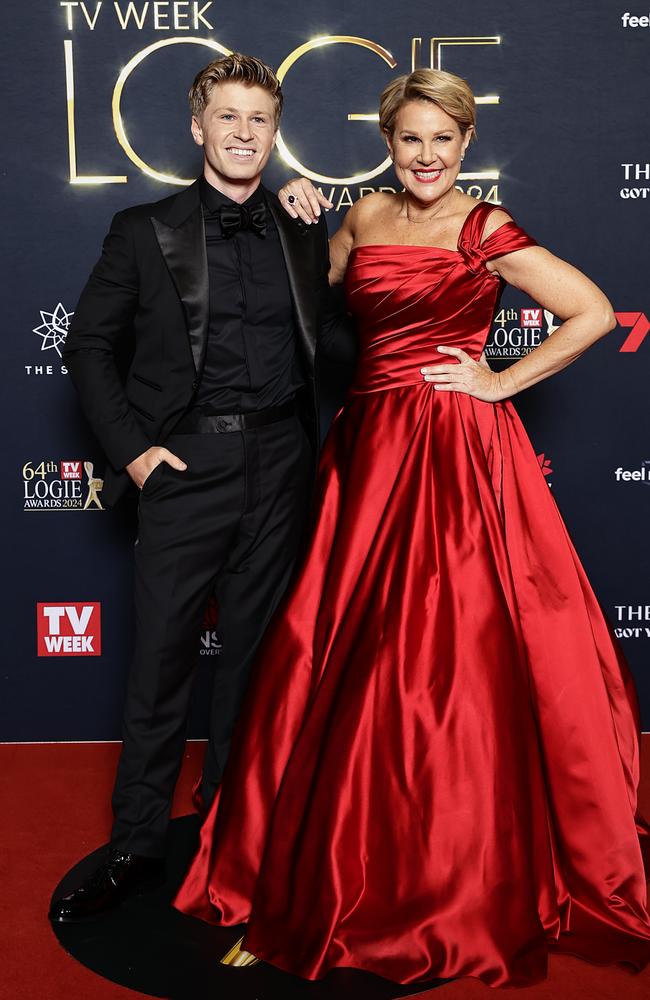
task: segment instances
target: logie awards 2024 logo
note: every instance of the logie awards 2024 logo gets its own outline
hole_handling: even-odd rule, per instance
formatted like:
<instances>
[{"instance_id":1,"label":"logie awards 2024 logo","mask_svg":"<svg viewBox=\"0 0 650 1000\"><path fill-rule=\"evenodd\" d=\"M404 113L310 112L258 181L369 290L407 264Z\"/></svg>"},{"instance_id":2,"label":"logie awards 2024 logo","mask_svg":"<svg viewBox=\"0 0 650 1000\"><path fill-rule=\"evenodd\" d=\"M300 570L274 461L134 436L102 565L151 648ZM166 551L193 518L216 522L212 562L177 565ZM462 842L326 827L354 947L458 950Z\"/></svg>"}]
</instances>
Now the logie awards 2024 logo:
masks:
<instances>
[{"instance_id":1,"label":"logie awards 2024 logo","mask_svg":"<svg viewBox=\"0 0 650 1000\"><path fill-rule=\"evenodd\" d=\"M531 306L519 308L500 308L494 316L491 333L485 348L486 358L491 359L517 359L525 356L537 347L557 330L560 324L552 312L539 306ZM615 315L619 328L630 330L617 347L619 353L636 353L644 342L650 331L650 322L644 312L616 311Z\"/></svg>"},{"instance_id":2,"label":"logie awards 2024 logo","mask_svg":"<svg viewBox=\"0 0 650 1000\"><path fill-rule=\"evenodd\" d=\"M500 308L494 317L491 335L485 348L485 354L488 359L517 359L525 356L537 347L558 329L559 324L555 323L555 316L548 310L536 306L520 308Z\"/></svg>"},{"instance_id":3,"label":"logie awards 2024 logo","mask_svg":"<svg viewBox=\"0 0 650 1000\"><path fill-rule=\"evenodd\" d=\"M103 486L103 480L94 476L94 466L91 461L71 460L44 460L37 463L28 460L22 468L24 511L40 510L104 510L99 495Z\"/></svg>"}]
</instances>

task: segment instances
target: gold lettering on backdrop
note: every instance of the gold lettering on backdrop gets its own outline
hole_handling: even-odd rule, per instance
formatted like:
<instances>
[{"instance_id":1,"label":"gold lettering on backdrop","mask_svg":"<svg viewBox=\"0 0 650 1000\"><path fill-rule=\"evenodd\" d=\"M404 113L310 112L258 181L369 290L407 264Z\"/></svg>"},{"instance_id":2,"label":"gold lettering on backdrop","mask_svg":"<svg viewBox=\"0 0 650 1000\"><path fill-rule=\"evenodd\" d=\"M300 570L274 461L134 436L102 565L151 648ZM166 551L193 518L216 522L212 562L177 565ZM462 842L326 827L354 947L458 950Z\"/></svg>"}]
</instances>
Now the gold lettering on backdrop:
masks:
<instances>
[{"instance_id":1,"label":"gold lettering on backdrop","mask_svg":"<svg viewBox=\"0 0 650 1000\"><path fill-rule=\"evenodd\" d=\"M153 2L154 16L154 30L170 30L170 25L162 22L169 19L169 12L161 9L168 6L167 2Z\"/></svg>"},{"instance_id":2,"label":"gold lettering on backdrop","mask_svg":"<svg viewBox=\"0 0 650 1000\"><path fill-rule=\"evenodd\" d=\"M74 67L72 40L64 40L65 71L66 83L67 115L70 183L77 185L120 183L127 183L127 177L122 175L79 175L77 171L76 144L75 111Z\"/></svg>"},{"instance_id":3,"label":"gold lettering on backdrop","mask_svg":"<svg viewBox=\"0 0 650 1000\"><path fill-rule=\"evenodd\" d=\"M441 69L441 49L443 45L492 45L501 43L500 36L459 36L455 37L430 38L430 68ZM465 171L458 174L458 180L498 180L500 176L500 171L496 169L482 171ZM414 70L420 66L422 41L422 37L414 37L411 41L411 69ZM499 95L476 96L476 105L498 105L500 101ZM349 120L379 121L378 113L372 114L352 114L348 115ZM369 179L377 174L370 174L358 179ZM495 194L495 203L499 203L496 199Z\"/></svg>"},{"instance_id":4,"label":"gold lettering on backdrop","mask_svg":"<svg viewBox=\"0 0 650 1000\"><path fill-rule=\"evenodd\" d=\"M172 27L177 30L199 30L202 26L213 31L213 25L207 20L205 13L212 5L213 0L203 3L187 0L155 0L138 5L131 0L127 3L115 0L113 6L122 30L127 30L130 24L139 30L143 30L148 14L152 22L150 26L155 30L170 30ZM191 18L191 24L182 23ZM68 16L68 26L72 27Z\"/></svg>"},{"instance_id":5,"label":"gold lettering on backdrop","mask_svg":"<svg viewBox=\"0 0 650 1000\"><path fill-rule=\"evenodd\" d=\"M199 3L194 3L192 4L194 15L193 25L197 31L202 23L208 29L213 30L213 25L204 17L204 13L212 4L212 0L206 3L199 9Z\"/></svg>"},{"instance_id":6,"label":"gold lettering on backdrop","mask_svg":"<svg viewBox=\"0 0 650 1000\"><path fill-rule=\"evenodd\" d=\"M353 203L353 200L350 194L349 188L346 185L342 190L340 195L336 203L335 208L337 212L343 207L351 207Z\"/></svg>"},{"instance_id":7,"label":"gold lettering on backdrop","mask_svg":"<svg viewBox=\"0 0 650 1000\"><path fill-rule=\"evenodd\" d=\"M376 192L388 192L394 194L399 190L389 185L376 186L364 185L358 187L355 196L351 194L350 188L346 186L341 189L332 186L325 188L321 185L317 185L317 189L326 196L328 200L334 204L334 210L338 211L341 207L348 206L358 199L362 198L368 194ZM493 204L500 205L499 189L497 184L481 186L477 184L463 185L457 184L457 189L478 200L482 200ZM404 191L403 186L400 191Z\"/></svg>"},{"instance_id":8,"label":"gold lettering on backdrop","mask_svg":"<svg viewBox=\"0 0 650 1000\"><path fill-rule=\"evenodd\" d=\"M114 2L114 8L121 26L122 30L127 30L131 17L138 29L142 31L149 6L149 2L145 2L142 7L139 19L136 9L135 4L131 2L127 5L125 14L123 14L120 3Z\"/></svg>"},{"instance_id":9,"label":"gold lettering on backdrop","mask_svg":"<svg viewBox=\"0 0 650 1000\"><path fill-rule=\"evenodd\" d=\"M190 15L189 11L181 11L181 8L188 7L190 6L189 2L179 2L173 3L173 25L175 30L190 30L191 25L181 23L184 19L189 20Z\"/></svg>"},{"instance_id":10,"label":"gold lettering on backdrop","mask_svg":"<svg viewBox=\"0 0 650 1000\"><path fill-rule=\"evenodd\" d=\"M420 67L421 63L421 55L422 37L413 37L411 40L411 72Z\"/></svg>"},{"instance_id":11,"label":"gold lettering on backdrop","mask_svg":"<svg viewBox=\"0 0 650 1000\"><path fill-rule=\"evenodd\" d=\"M498 184L491 185L489 188L476 184L470 184L464 188L460 185L456 185L458 189L470 196L493 204L500 205L501 203Z\"/></svg>"},{"instance_id":12,"label":"gold lettering on backdrop","mask_svg":"<svg viewBox=\"0 0 650 1000\"><path fill-rule=\"evenodd\" d=\"M163 183L185 186L192 183L192 179L183 178L157 170L136 153L126 133L121 111L123 90L130 75L153 51L170 45L179 44L202 45L226 56L232 51L209 38L186 36L168 38L150 45L137 52L122 69L114 87L111 104L114 129L118 142L132 163L148 176ZM212 4L177 0L173 3L156 2L137 5L130 0L129 4L114 2L113 6L123 31L130 26L142 29L149 13L157 30L169 30L172 25L165 22L171 17L174 29L188 31L189 25L182 22L192 17L195 28L201 22L211 28L203 15ZM74 66L72 40L64 40L70 177L70 183L78 185L128 183L125 175L79 175L77 171L76 143ZM351 202L348 186L371 180L387 170L391 163L389 156L373 169L346 177L333 177L311 170L293 155L279 131L277 145L278 153L287 166L315 182L344 187L339 197L330 197L338 209ZM356 36L330 35L312 39L293 50L280 65L277 74L282 83L293 65L311 50L330 45L350 44L365 48L380 56L392 70L398 65L391 52L376 42ZM430 61L432 68L441 68L442 47L447 46L501 44L500 36L443 36L430 38ZM73 27L73 8L80 7L89 29L94 30L103 0L98 0L92 13L89 4L67 1L59 4L65 9L69 29ZM483 171L460 172L458 181L499 180L500 172L497 168ZM492 185L486 194L481 184L463 188L470 194L500 205L498 185ZM422 37L411 39L411 67L416 69L421 57ZM347 121L378 122L378 113L348 113ZM500 104L499 95L486 95L476 97L477 104ZM360 188L359 198L374 188Z\"/></svg>"},{"instance_id":13,"label":"gold lettering on backdrop","mask_svg":"<svg viewBox=\"0 0 650 1000\"><path fill-rule=\"evenodd\" d=\"M429 64L432 69L442 69L441 59L443 46L501 45L501 36L454 36L444 37L430 38L430 55ZM459 180L498 180L500 176L500 170L495 170L461 172L458 177ZM413 37L411 47L411 69L415 71L421 64L422 37ZM500 101L499 95L476 95L475 100L477 105L498 105Z\"/></svg>"},{"instance_id":14,"label":"gold lettering on backdrop","mask_svg":"<svg viewBox=\"0 0 650 1000\"><path fill-rule=\"evenodd\" d=\"M468 46L501 45L501 36L442 36L430 38L430 67L436 69L442 69L442 46ZM499 104L499 96L490 95L476 98L476 104Z\"/></svg>"},{"instance_id":15,"label":"gold lettering on backdrop","mask_svg":"<svg viewBox=\"0 0 650 1000\"><path fill-rule=\"evenodd\" d=\"M296 48L282 63L276 72L281 84L289 70L305 53L321 47L336 44L351 44L366 48L376 53L393 69L398 64L390 52L377 43L360 37L331 35L316 38ZM373 178L386 170L391 164L390 156L376 167L367 172L355 174L347 177L333 177L311 170L299 161L289 150L280 132L278 132L277 149L280 156L288 166L314 181L324 183L345 185L354 184ZM348 120L377 120L377 116L366 116L348 115Z\"/></svg>"},{"instance_id":16,"label":"gold lettering on backdrop","mask_svg":"<svg viewBox=\"0 0 650 1000\"><path fill-rule=\"evenodd\" d=\"M189 185L193 179L185 179L159 171L145 162L134 150L127 136L121 113L121 99L125 83L135 68L145 60L151 53L164 47L176 44L194 44L206 46L224 55L229 55L231 51L213 40L194 37L170 38L154 43L138 52L126 65L120 73L115 85L112 98L112 110L114 129L119 142L126 154L133 163L148 176L163 183L179 185Z\"/></svg>"},{"instance_id":17,"label":"gold lettering on backdrop","mask_svg":"<svg viewBox=\"0 0 650 1000\"><path fill-rule=\"evenodd\" d=\"M65 8L66 18L68 30L73 30L73 8L80 7L86 21L91 31L94 30L100 10L102 6L102 0L99 0L95 5L95 11L94 16L90 16L89 12L84 2L78 2L74 0L74 2L60 2L59 6Z\"/></svg>"},{"instance_id":18,"label":"gold lettering on backdrop","mask_svg":"<svg viewBox=\"0 0 650 1000\"><path fill-rule=\"evenodd\" d=\"M84 2L80 2L80 6L83 14L89 26L90 30L94 30L98 15L101 8L102 4L101 0L95 5L95 12L94 17L90 18L86 9L86 6Z\"/></svg>"}]
</instances>

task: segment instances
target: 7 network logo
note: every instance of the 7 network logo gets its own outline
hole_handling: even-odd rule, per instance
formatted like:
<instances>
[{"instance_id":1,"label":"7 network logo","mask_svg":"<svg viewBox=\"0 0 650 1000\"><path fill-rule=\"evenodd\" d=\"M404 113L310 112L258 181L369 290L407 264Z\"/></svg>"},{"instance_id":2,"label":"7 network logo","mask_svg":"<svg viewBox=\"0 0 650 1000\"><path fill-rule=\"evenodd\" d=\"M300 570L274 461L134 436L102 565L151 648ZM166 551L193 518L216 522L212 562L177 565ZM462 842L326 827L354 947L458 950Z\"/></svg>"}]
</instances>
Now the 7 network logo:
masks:
<instances>
[{"instance_id":1,"label":"7 network logo","mask_svg":"<svg viewBox=\"0 0 650 1000\"><path fill-rule=\"evenodd\" d=\"M630 332L619 349L620 353L632 353L637 351L650 331L650 323L644 313L640 312L614 312L619 325L624 328L629 328Z\"/></svg>"},{"instance_id":2,"label":"7 network logo","mask_svg":"<svg viewBox=\"0 0 650 1000\"><path fill-rule=\"evenodd\" d=\"M67 603L37 602L37 656L101 656L101 602L71 602Z\"/></svg>"}]
</instances>

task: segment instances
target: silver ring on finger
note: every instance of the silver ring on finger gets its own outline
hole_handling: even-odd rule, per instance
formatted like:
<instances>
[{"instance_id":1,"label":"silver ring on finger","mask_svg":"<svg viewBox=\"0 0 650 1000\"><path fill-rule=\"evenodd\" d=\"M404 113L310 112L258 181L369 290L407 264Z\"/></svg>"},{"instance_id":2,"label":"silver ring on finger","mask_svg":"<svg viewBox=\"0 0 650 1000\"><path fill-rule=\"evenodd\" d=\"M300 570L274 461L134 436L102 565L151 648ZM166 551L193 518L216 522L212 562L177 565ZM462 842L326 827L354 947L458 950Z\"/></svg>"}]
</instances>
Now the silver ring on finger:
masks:
<instances>
[{"instance_id":1,"label":"silver ring on finger","mask_svg":"<svg viewBox=\"0 0 650 1000\"><path fill-rule=\"evenodd\" d=\"M290 205L292 205L297 202L297 198L292 194L287 195L287 200Z\"/></svg>"}]
</instances>

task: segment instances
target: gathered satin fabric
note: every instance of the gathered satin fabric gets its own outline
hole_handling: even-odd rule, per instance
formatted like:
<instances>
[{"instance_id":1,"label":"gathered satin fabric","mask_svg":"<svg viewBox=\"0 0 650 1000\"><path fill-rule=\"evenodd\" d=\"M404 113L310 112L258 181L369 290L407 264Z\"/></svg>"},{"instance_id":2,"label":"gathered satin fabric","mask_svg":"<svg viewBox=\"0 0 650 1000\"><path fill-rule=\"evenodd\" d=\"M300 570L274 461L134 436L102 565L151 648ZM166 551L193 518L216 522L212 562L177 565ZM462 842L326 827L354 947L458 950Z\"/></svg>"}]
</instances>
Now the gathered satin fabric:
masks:
<instances>
[{"instance_id":1,"label":"gathered satin fabric","mask_svg":"<svg viewBox=\"0 0 650 1000\"><path fill-rule=\"evenodd\" d=\"M361 353L354 386L329 432L320 463L318 497L307 555L262 645L222 786L203 823L200 847L174 902L181 911L219 925L248 924L243 948L301 977L318 978L337 965L360 968L404 984L437 977L476 976L491 986L530 984L545 977L549 950L571 952L598 963L624 962L641 969L650 956L650 924L640 843L648 833L635 814L639 764L638 713L633 684L586 577L528 439L511 402L486 403L461 393L436 391L419 373L423 365L445 362L435 345L459 346L478 360L487 337L502 281L485 267L485 261L535 243L512 221L479 243L490 206L480 202L467 218L456 250L417 246L369 245L352 250L346 276L347 301L358 322Z\"/></svg>"}]
</instances>

